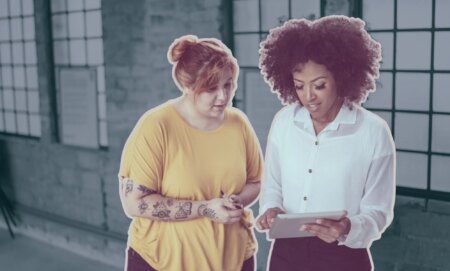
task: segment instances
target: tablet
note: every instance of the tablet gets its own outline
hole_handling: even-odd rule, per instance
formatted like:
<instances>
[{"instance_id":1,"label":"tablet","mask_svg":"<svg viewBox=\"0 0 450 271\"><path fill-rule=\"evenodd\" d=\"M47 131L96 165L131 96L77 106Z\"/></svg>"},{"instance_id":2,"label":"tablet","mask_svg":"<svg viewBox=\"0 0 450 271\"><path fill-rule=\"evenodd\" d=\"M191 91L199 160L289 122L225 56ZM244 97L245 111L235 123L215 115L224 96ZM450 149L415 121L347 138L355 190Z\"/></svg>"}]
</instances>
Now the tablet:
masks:
<instances>
[{"instance_id":1,"label":"tablet","mask_svg":"<svg viewBox=\"0 0 450 271\"><path fill-rule=\"evenodd\" d=\"M307 237L314 235L310 233L305 231L299 231L300 227L304 224L311 223L315 223L316 219L322 218L329 219L338 220L347 213L343 210L341 211L322 212L306 213L282 214L278 214L274 221L271 228L268 233L268 237L271 239L286 238L303 237Z\"/></svg>"}]
</instances>

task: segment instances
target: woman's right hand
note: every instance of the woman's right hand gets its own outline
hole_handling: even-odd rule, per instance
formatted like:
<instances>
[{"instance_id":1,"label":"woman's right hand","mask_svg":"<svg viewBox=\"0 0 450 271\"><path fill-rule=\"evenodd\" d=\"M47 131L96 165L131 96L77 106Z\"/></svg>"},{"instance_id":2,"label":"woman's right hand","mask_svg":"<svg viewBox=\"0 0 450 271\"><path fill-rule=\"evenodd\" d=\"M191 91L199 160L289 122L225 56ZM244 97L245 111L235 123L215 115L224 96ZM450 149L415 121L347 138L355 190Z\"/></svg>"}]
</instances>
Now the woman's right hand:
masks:
<instances>
[{"instance_id":1,"label":"woman's right hand","mask_svg":"<svg viewBox=\"0 0 450 271\"><path fill-rule=\"evenodd\" d=\"M271 208L267 209L265 213L263 214L258 218L256 223L257 229L261 230L270 229L274 220L274 219L277 215L281 213L285 213L283 210L277 207L273 208Z\"/></svg>"},{"instance_id":2,"label":"woman's right hand","mask_svg":"<svg viewBox=\"0 0 450 271\"><path fill-rule=\"evenodd\" d=\"M199 215L206 217L217 223L229 224L239 222L241 218L244 211L243 209L239 209L234 205L228 199L224 198L216 198L206 202L205 204L201 204L198 210Z\"/></svg>"}]
</instances>

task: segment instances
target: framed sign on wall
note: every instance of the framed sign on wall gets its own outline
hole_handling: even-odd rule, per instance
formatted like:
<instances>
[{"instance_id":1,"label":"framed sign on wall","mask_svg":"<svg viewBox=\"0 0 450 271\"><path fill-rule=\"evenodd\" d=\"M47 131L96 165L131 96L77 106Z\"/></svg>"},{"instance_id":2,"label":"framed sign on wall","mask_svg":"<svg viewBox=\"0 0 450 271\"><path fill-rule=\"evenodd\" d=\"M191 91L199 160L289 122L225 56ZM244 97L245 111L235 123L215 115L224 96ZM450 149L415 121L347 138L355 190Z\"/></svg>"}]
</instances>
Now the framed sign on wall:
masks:
<instances>
[{"instance_id":1,"label":"framed sign on wall","mask_svg":"<svg viewBox=\"0 0 450 271\"><path fill-rule=\"evenodd\" d=\"M60 111L59 124L62 144L90 148L99 148L98 123L97 106L98 102L97 100L96 69L85 67L70 67L59 69L59 80L60 88L59 111Z\"/></svg>"}]
</instances>

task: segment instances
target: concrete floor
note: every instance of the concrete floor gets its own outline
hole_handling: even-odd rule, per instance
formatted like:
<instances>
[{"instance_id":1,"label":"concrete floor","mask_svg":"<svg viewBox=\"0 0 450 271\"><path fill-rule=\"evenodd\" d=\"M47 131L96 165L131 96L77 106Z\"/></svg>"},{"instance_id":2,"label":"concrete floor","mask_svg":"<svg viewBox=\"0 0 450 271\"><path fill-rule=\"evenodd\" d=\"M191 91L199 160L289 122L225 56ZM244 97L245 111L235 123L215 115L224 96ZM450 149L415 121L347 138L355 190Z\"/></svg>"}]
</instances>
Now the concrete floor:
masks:
<instances>
[{"instance_id":1,"label":"concrete floor","mask_svg":"<svg viewBox=\"0 0 450 271\"><path fill-rule=\"evenodd\" d=\"M88 259L73 253L30 238L16 233L16 239L11 238L7 230L0 228L0 270L17 271L32 271L36 270L55 271L123 271L116 267L112 267L105 264Z\"/></svg>"}]
</instances>

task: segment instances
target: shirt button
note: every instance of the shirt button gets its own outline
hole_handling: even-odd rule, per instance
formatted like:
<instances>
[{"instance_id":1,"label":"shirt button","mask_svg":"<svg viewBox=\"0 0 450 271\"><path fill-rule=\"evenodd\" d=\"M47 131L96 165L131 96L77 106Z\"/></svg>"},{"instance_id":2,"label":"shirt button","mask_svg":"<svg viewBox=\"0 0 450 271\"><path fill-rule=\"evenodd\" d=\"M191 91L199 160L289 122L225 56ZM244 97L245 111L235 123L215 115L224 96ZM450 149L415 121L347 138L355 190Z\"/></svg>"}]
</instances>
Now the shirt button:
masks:
<instances>
[{"instance_id":1,"label":"shirt button","mask_svg":"<svg viewBox=\"0 0 450 271\"><path fill-rule=\"evenodd\" d=\"M312 173L312 169L309 169L308 172L311 173Z\"/></svg>"},{"instance_id":2,"label":"shirt button","mask_svg":"<svg viewBox=\"0 0 450 271\"><path fill-rule=\"evenodd\" d=\"M319 143L318 141L315 141L315 142L316 147Z\"/></svg>"},{"instance_id":3,"label":"shirt button","mask_svg":"<svg viewBox=\"0 0 450 271\"><path fill-rule=\"evenodd\" d=\"M306 201L307 199L306 195L304 198L303 196L303 200Z\"/></svg>"}]
</instances>

